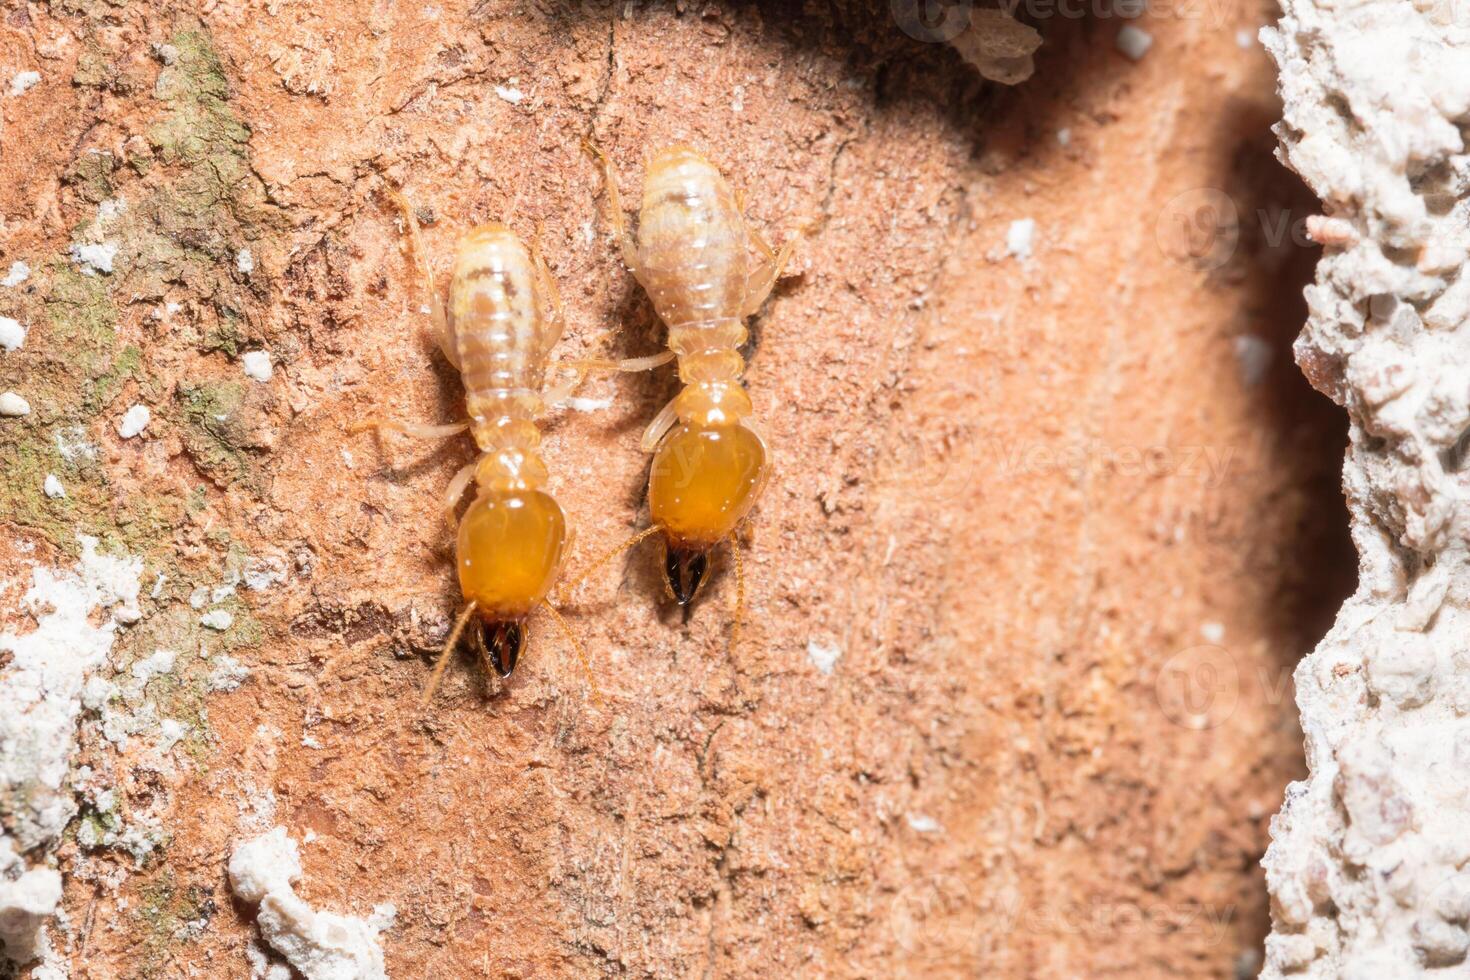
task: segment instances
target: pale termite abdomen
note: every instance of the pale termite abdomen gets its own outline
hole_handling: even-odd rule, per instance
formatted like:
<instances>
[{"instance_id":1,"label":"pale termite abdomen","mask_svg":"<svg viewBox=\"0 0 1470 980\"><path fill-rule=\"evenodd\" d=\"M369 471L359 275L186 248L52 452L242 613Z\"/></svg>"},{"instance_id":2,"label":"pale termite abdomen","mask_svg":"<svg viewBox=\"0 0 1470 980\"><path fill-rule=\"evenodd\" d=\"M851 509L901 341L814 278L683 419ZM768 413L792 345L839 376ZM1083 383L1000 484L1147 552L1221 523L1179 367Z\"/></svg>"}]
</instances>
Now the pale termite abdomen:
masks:
<instances>
[{"instance_id":1,"label":"pale termite abdomen","mask_svg":"<svg viewBox=\"0 0 1470 980\"><path fill-rule=\"evenodd\" d=\"M638 236L639 275L660 317L669 327L669 346L679 358L681 379L688 383L734 381L743 373L744 362L737 350L747 337L741 314L746 294L749 238L735 196L717 169L695 150L677 145L659 152L650 162L644 186Z\"/></svg>"},{"instance_id":2,"label":"pale termite abdomen","mask_svg":"<svg viewBox=\"0 0 1470 980\"><path fill-rule=\"evenodd\" d=\"M464 384L472 436L485 455L476 473L477 483L494 488L538 489L545 481L545 468L539 456L540 431L534 421L545 411L541 393L548 353L557 340L560 326L545 315L546 304L532 256L520 239L502 224L479 225L462 239L450 284L448 317Z\"/></svg>"}]
</instances>

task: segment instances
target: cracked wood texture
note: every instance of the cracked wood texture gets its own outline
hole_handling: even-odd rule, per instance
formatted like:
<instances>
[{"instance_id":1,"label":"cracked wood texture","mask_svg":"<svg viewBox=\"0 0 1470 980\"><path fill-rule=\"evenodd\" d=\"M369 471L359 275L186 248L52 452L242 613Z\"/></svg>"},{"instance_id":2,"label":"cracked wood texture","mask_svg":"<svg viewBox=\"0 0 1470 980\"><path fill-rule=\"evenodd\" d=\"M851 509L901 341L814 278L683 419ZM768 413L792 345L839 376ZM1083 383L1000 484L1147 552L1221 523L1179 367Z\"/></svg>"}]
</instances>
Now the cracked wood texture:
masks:
<instances>
[{"instance_id":1,"label":"cracked wood texture","mask_svg":"<svg viewBox=\"0 0 1470 980\"><path fill-rule=\"evenodd\" d=\"M5 102L1 258L30 261L32 281L0 299L35 324L23 350L4 357L4 388L65 381L75 287L112 323L106 350L137 352L94 399L3 423L9 463L75 425L99 443L97 490L60 506L7 492L0 547L14 581L29 561L64 562L73 527L102 533L175 577L146 595L144 623L119 637L116 670L153 651L137 632L248 555L283 574L238 599L244 685L203 699L192 751L149 766L84 727L78 760L114 779L124 813L148 813L159 845L144 861L67 837L53 855L69 882L51 943L78 977L247 977L254 924L223 881L231 844L278 823L303 845L302 895L318 907L359 915L392 901L399 917L382 938L390 976L1201 976L1251 972L1267 918L1258 861L1284 785L1302 772L1288 674L1352 584L1336 478L1344 427L1298 377L1287 353L1314 255L1289 234L1311 200L1270 160L1276 105L1268 59L1249 38L1275 8L1248 0L1143 21L1156 43L1136 64L1115 50L1116 18L1044 18L1036 76L1014 90L987 86L947 47L906 37L883 4L268 3L212 0L188 15L165 3L12 4L3 29L6 70L39 70L40 85ZM640 547L581 589L567 616L589 650L607 705L595 706L572 655L544 621L510 683L487 684L468 657L455 662L431 710L416 700L458 602L439 496L472 447L345 434L369 415L439 422L463 412L457 376L434 349L385 185L401 186L425 218L425 250L442 277L460 232L494 218L540 238L569 310L561 354L636 356L659 350L664 332L613 250L584 136L608 150L634 200L646 151L676 140L700 146L744 193L751 220L774 240L808 228L790 275L751 326L749 387L778 469L750 525L748 627L732 652L728 559L687 619L663 601L654 549ZM576 530L572 567L646 525L639 430L675 390L667 368L652 375L593 379L545 429L552 488ZM1236 682L1231 703L1182 716L1167 687L1209 666ZM120 246L112 274L78 277L67 248L88 235ZM1232 200L1239 222L1198 223L1199 188ZM135 402L155 409L145 436L121 441L115 422ZM268 383L246 378L237 357L263 348L277 365ZM1035 221L1029 257L1006 251L1013 221ZM1209 248L1178 250L1179 217ZM144 526L123 519L143 501L163 516Z\"/></svg>"}]
</instances>

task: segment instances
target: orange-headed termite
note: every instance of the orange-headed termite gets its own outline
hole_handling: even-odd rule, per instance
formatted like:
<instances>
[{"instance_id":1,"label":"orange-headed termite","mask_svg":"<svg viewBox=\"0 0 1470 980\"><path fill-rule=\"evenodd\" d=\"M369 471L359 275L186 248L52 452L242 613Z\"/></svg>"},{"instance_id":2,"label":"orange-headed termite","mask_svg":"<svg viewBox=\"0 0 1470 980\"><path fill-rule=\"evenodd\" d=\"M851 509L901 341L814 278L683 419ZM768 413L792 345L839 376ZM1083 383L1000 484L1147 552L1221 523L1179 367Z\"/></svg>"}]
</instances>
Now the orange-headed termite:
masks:
<instances>
[{"instance_id":1,"label":"orange-headed termite","mask_svg":"<svg viewBox=\"0 0 1470 980\"><path fill-rule=\"evenodd\" d=\"M766 445L751 423L752 403L740 379L746 365L739 349L748 336L743 320L755 314L768 297L795 248L795 237L776 252L745 220L737 198L716 167L689 146L672 146L655 153L647 166L636 238L628 232L611 161L589 142L585 150L601 164L607 191L607 209L625 264L643 286L668 330L668 347L677 357L682 390L654 419L643 435L642 450L654 453L648 492L652 526L600 560L593 567L650 535L661 533L665 543L664 567L668 590L680 606L690 603L707 574L709 552L722 541L730 539L737 578L737 630L744 587L735 532L752 508L771 473Z\"/></svg>"},{"instance_id":2,"label":"orange-headed termite","mask_svg":"<svg viewBox=\"0 0 1470 980\"><path fill-rule=\"evenodd\" d=\"M469 430L479 450L477 458L464 466L450 482L444 501L449 520L472 479L478 486L476 497L457 525L456 558L460 588L466 604L451 630L423 696L430 700L459 639L473 618L472 642L483 663L502 678L512 673L527 641L527 618L540 606L553 617L582 662L595 696L598 690L581 647L547 596L560 570L567 542L566 515L547 489L548 472L541 455L538 421L552 405L566 397L588 368L637 370L662 362L667 356L620 362L587 360L561 362L577 372L573 382L554 392L545 390L549 353L562 334L564 316L558 291L536 243L529 251L509 227L496 223L480 224L461 238L450 281L447 311L441 300L423 252L417 219L404 196L390 192L403 215L412 257L430 293L431 313L440 347L464 379L468 421L442 425L415 425L374 418L356 423L349 431L388 430L425 438L444 438Z\"/></svg>"}]
</instances>

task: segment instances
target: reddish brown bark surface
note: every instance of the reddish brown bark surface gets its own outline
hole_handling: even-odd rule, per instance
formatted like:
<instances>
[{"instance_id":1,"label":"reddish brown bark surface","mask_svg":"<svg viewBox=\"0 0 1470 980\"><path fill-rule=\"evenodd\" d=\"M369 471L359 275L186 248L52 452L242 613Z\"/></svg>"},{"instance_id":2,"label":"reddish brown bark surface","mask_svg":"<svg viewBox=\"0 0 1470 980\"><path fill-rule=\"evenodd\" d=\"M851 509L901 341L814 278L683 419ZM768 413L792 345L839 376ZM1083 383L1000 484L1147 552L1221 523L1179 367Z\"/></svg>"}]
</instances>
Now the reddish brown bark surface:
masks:
<instances>
[{"instance_id":1,"label":"reddish brown bark surface","mask_svg":"<svg viewBox=\"0 0 1470 980\"><path fill-rule=\"evenodd\" d=\"M232 842L279 822L303 845L305 898L356 915L393 901L399 919L383 937L390 976L1221 976L1249 963L1265 929L1264 823L1302 763L1286 676L1346 590L1347 547L1335 481L1343 429L1287 356L1313 254L1277 234L1305 216L1303 197L1269 156L1276 108L1265 54L1236 42L1271 13L1250 0L1189 16L1147 16L1155 47L1137 64L1116 52L1117 18L1045 18L1036 76L1014 90L987 87L947 48L906 38L881 6L260 4L223 0L194 20L156 4L12 7L3 36L7 65L42 72L41 86L5 104L3 260L24 256L38 270L16 309L39 324L2 379L11 388L76 355L48 312L76 229L107 197L129 202L119 271L104 281L116 339L142 358L96 405L42 413L9 430L6 452L80 422L100 441L105 484L66 515L20 507L0 535L19 582L22 544L65 549L68 525L114 526L131 500L164 508L157 533L123 542L176 578L144 611L156 618L222 577L233 553L279 560L286 580L239 600L258 632L234 652L253 672L237 691L209 695L199 750L162 777L115 764L128 805L159 812L168 839L146 863L64 844L70 931L53 934L79 976L248 976L249 910L231 904L223 872ZM794 270L753 325L748 384L779 468L751 524L748 628L729 650L732 579L724 562L688 621L662 601L654 549L642 547L584 588L568 616L590 651L607 706L594 705L573 657L545 622L509 684L492 688L462 659L427 712L416 699L458 601L438 496L472 448L345 435L346 425L372 415L443 422L462 410L457 377L432 346L384 184L400 185L426 215L425 244L442 272L460 231L494 217L541 238L571 316L561 353L655 352L663 331L611 248L583 136L609 150L632 197L645 151L679 139L702 147L744 191L752 219L775 238L808 227ZM674 391L669 371L586 383L610 409L566 412L546 426L552 488L578 531L573 566L646 524L638 431ZM215 51L226 90L178 124L211 128L200 153L170 153L155 128L180 106L159 97L160 43ZM219 153L243 163L193 225L167 218ZM1174 697L1204 662L1236 680L1236 698L1206 704L1195 728ZM1234 201L1239 243L1210 252L1216 222L1195 226L1202 187ZM231 384L240 392L213 426L190 406L198 386ZM134 401L156 408L147 440L119 441L115 418ZM1242 378L1239 337L1257 336L1275 357L1254 385ZM278 362L269 384L245 380L234 354L262 347ZM188 261L161 254L129 257L129 242L152 227ZM1007 254L1008 230L1035 221L1030 258ZM121 639L118 669L151 652L146 640ZM96 149L112 153L103 189L87 182ZM226 117L249 127L243 144L218 131ZM83 759L100 767L109 747L91 740ZM248 246L255 271L230 267Z\"/></svg>"}]
</instances>

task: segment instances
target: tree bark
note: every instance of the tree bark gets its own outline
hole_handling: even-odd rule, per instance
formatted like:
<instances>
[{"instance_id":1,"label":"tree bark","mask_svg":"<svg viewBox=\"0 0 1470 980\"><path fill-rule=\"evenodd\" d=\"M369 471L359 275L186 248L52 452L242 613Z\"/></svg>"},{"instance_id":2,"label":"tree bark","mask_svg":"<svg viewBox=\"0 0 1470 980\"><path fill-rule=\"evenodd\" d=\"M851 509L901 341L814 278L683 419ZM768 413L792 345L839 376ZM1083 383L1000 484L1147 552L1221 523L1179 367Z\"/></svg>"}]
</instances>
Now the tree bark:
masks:
<instances>
[{"instance_id":1,"label":"tree bark","mask_svg":"<svg viewBox=\"0 0 1470 980\"><path fill-rule=\"evenodd\" d=\"M11 872L58 867L66 888L40 953L76 976L250 976L270 963L253 905L233 900L225 870L237 845L281 825L300 848L295 895L313 908L364 919L389 902L397 916L379 937L389 976L1215 976L1251 965L1267 925L1260 857L1268 818L1302 765L1288 673L1352 583L1336 475L1344 427L1287 356L1314 253L1293 235L1314 205L1270 158L1275 105L1269 62L1249 38L1269 7L1239 0L1209 19L1145 17L1154 44L1136 62L1114 47L1120 19L1031 16L1045 38L1033 78L1013 90L988 84L952 49L899 31L887 5L206 3L196 18L161 3L68 2L10 8L3 64L41 77L4 100L1 269L23 260L30 278L0 290L0 311L29 329L21 348L0 354L0 388L25 397L32 414L0 420L0 627L16 638L71 622L25 598L39 570L73 570L104 649L89 695L69 694L77 735L59 791L65 832L39 831ZM459 234L492 218L539 237L569 310L559 356L639 356L661 350L664 329L616 256L584 137L610 153L633 200L649 150L691 141L720 165L772 241L804 231L792 274L751 324L748 385L778 469L749 526L747 623L731 649L733 578L726 556L688 618L664 601L655 548L638 547L584 586L566 615L590 653L602 706L553 627L539 620L517 673L499 685L458 659L430 708L418 696L459 602L440 496L472 447L346 433L364 418L449 422L464 410L458 378L427 336L426 300L384 189L399 186L417 208L440 285ZM571 568L648 524L638 432L676 390L667 370L585 382L579 402L545 427L552 489L577 531ZM33 757L7 770L6 830L36 825ZM98 536L97 554L142 565L107 593L76 534ZM140 405L150 418L127 439L119 426Z\"/></svg>"}]
</instances>

